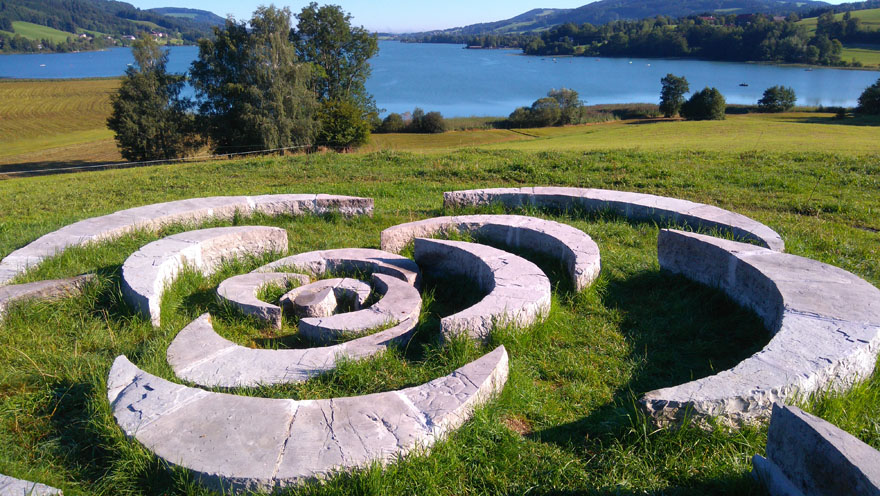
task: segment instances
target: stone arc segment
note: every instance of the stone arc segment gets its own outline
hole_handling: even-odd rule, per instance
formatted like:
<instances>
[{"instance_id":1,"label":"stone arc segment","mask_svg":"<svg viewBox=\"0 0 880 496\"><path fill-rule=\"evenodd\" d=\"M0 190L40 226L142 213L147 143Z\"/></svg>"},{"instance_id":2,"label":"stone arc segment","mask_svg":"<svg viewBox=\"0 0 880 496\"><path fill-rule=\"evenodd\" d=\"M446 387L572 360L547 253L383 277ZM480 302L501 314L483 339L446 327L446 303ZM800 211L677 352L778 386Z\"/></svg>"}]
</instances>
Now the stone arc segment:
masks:
<instances>
[{"instance_id":1,"label":"stone arc segment","mask_svg":"<svg viewBox=\"0 0 880 496\"><path fill-rule=\"evenodd\" d=\"M197 223L211 219L231 220L237 215L249 216L258 213L275 216L284 214L288 215L319 214L337 212L348 216L373 214L373 199L367 198L318 194L279 194L252 196L226 196L186 199L137 207L123 210L107 215L85 219L47 234L21 248L14 251L0 261L0 285L8 284L13 278L36 266L46 259L61 253L71 246L80 246L90 243L115 239L127 233L138 230L156 231L165 226L176 223Z\"/></svg>"},{"instance_id":2,"label":"stone arc segment","mask_svg":"<svg viewBox=\"0 0 880 496\"><path fill-rule=\"evenodd\" d=\"M307 252L283 258L259 268L253 272L277 272L287 269L304 272L317 277L336 272L359 271L389 275L404 281L418 288L420 287L420 270L417 264L406 257L380 250L360 248L346 248L320 251Z\"/></svg>"},{"instance_id":3,"label":"stone arc segment","mask_svg":"<svg viewBox=\"0 0 880 496\"><path fill-rule=\"evenodd\" d=\"M441 331L446 340L461 333L478 340L487 340L492 329L497 325L514 325L520 327L529 326L549 315L551 299L551 287L549 279L535 264L517 256L492 247L468 242L415 238L415 261L426 271L442 277L462 276L471 281L486 295L476 304L457 313L441 319Z\"/></svg>"},{"instance_id":4,"label":"stone arc segment","mask_svg":"<svg viewBox=\"0 0 880 496\"><path fill-rule=\"evenodd\" d=\"M372 278L375 289L382 297L378 302L366 308L352 312L335 314L328 317L306 317L299 320L298 327L300 334L317 343L325 343L341 338L359 335L380 327L393 325L406 320L417 320L420 315L422 300L418 290L406 282L385 274L373 273Z\"/></svg>"},{"instance_id":5,"label":"stone arc segment","mask_svg":"<svg viewBox=\"0 0 880 496\"><path fill-rule=\"evenodd\" d=\"M282 308L278 306L263 301L257 298L257 294L261 288L272 284L282 286L294 282L301 284L306 284L310 283L310 278L303 274L281 273L248 273L229 278L220 283L217 289L217 295L219 299L236 307L243 313L268 323L278 330L282 325Z\"/></svg>"},{"instance_id":6,"label":"stone arc segment","mask_svg":"<svg viewBox=\"0 0 880 496\"><path fill-rule=\"evenodd\" d=\"M66 279L48 280L15 285L0 286L0 319L1 321L10 305L29 300L54 300L80 293L86 284L94 280L94 275L88 274Z\"/></svg>"},{"instance_id":7,"label":"stone arc segment","mask_svg":"<svg viewBox=\"0 0 880 496\"><path fill-rule=\"evenodd\" d=\"M753 457L753 476L762 482L772 496L788 495L819 496L836 494L880 496L880 452L836 426L796 408L797 407L774 405L768 434L766 458L757 455Z\"/></svg>"},{"instance_id":8,"label":"stone arc segment","mask_svg":"<svg viewBox=\"0 0 880 496\"><path fill-rule=\"evenodd\" d=\"M288 311L294 311L294 301L304 292L309 292L329 288L333 290L334 296L337 300L350 303L353 307L353 310L360 310L367 300L372 292L371 286L364 282L350 278L335 278L331 279L324 279L293 289L281 297L280 302L283 308Z\"/></svg>"},{"instance_id":9,"label":"stone arc segment","mask_svg":"<svg viewBox=\"0 0 880 496\"><path fill-rule=\"evenodd\" d=\"M0 496L62 496L62 491L58 489L42 484L19 479L0 474Z\"/></svg>"},{"instance_id":10,"label":"stone arc segment","mask_svg":"<svg viewBox=\"0 0 880 496\"><path fill-rule=\"evenodd\" d=\"M845 389L873 373L880 348L880 289L844 270L810 259L777 252L757 246L697 234L671 230L661 230L658 240L658 258L662 269L720 289L741 305L754 311L762 320L773 337L763 349L732 368L711 376L676 386L648 392L640 400L644 409L660 425L680 422L685 418L702 422L708 417L718 417L722 422L734 426L766 420L774 403L797 401L819 391Z\"/></svg>"},{"instance_id":11,"label":"stone arc segment","mask_svg":"<svg viewBox=\"0 0 880 496\"><path fill-rule=\"evenodd\" d=\"M160 303L165 289L183 268L188 266L206 275L210 274L225 260L245 256L256 256L268 253L284 253L287 248L287 234L284 229L264 226L240 226L215 228L184 232L149 243L133 254L124 263L122 269L122 289L126 301L150 319L154 326L161 326Z\"/></svg>"},{"instance_id":12,"label":"stone arc segment","mask_svg":"<svg viewBox=\"0 0 880 496\"><path fill-rule=\"evenodd\" d=\"M564 263L571 277L575 290L579 291L587 287L598 277L600 270L600 254L598 246L585 232L568 225L538 218L515 215L464 215L458 216L433 218L402 224L385 229L381 234L381 249L388 251L398 253L410 242L417 237L427 238L437 234L448 234L456 232L466 232L471 233L484 240L516 249L524 248L558 258Z\"/></svg>"},{"instance_id":13,"label":"stone arc segment","mask_svg":"<svg viewBox=\"0 0 880 496\"><path fill-rule=\"evenodd\" d=\"M271 491L379 463L391 463L411 452L425 452L437 441L469 419L474 409L502 390L508 375L508 357L504 348L500 347L446 376L416 387L363 396L303 401L272 399L209 392L172 383L142 371L122 355L115 360L108 377L108 400L117 423L127 436L134 438L166 463L187 468L203 484L218 490L258 490Z\"/></svg>"},{"instance_id":14,"label":"stone arc segment","mask_svg":"<svg viewBox=\"0 0 880 496\"><path fill-rule=\"evenodd\" d=\"M444 193L444 207L449 208L471 206L484 206L493 203L500 203L509 208L532 207L563 211L580 210L588 212L598 212L609 211L629 219L654 221L658 223L669 222L687 225L695 229L715 229L739 239L757 243L774 251L784 252L784 243L780 235L767 226L745 216L710 205L680 199L640 193L586 188L554 187L526 187L467 190Z\"/></svg>"},{"instance_id":15,"label":"stone arc segment","mask_svg":"<svg viewBox=\"0 0 880 496\"><path fill-rule=\"evenodd\" d=\"M340 359L353 360L366 358L385 351L389 346L404 343L410 338L417 324L417 319L407 319L391 328L359 338L331 346L302 349L255 349L242 346L219 336L212 327L210 315L204 314L180 331L166 350L167 360L176 376L204 387L256 387L264 385L298 383L334 369Z\"/></svg>"}]
</instances>

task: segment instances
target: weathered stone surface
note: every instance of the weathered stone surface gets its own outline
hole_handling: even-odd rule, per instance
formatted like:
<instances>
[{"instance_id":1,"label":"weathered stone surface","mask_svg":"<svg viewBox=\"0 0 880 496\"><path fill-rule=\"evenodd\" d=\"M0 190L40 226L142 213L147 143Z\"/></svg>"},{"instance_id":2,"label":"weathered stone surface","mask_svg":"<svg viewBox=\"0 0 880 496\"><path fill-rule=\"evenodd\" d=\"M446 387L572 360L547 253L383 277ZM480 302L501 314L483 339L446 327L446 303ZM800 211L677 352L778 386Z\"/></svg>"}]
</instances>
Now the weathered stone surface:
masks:
<instances>
[{"instance_id":1,"label":"weathered stone surface","mask_svg":"<svg viewBox=\"0 0 880 496\"><path fill-rule=\"evenodd\" d=\"M270 272L279 271L287 268L297 271L302 271L317 276L321 276L330 272L355 271L384 274L403 280L416 287L420 287L420 276L419 267L411 259L381 250L358 248L346 248L311 252L294 255L278 260L259 268L254 272Z\"/></svg>"},{"instance_id":2,"label":"weathered stone surface","mask_svg":"<svg viewBox=\"0 0 880 496\"><path fill-rule=\"evenodd\" d=\"M880 349L880 290L855 275L820 262L737 242L680 231L662 230L658 240L658 256L661 268L721 289L741 304L755 311L762 319L773 337L763 349L728 371L677 386L648 392L640 402L659 424L678 422L687 416L696 420L714 415L734 426L768 418L774 402L793 401L817 391L844 389L873 372Z\"/></svg>"},{"instance_id":3,"label":"weathered stone surface","mask_svg":"<svg viewBox=\"0 0 880 496\"><path fill-rule=\"evenodd\" d=\"M263 385L301 382L333 369L339 359L362 359L384 351L388 346L408 340L417 324L417 319L408 319L389 329L353 340L331 346L305 349L254 349L241 346L223 338L214 331L209 314L204 314L179 332L167 350L167 360L178 377L205 387L253 387Z\"/></svg>"},{"instance_id":4,"label":"weathered stone surface","mask_svg":"<svg viewBox=\"0 0 880 496\"><path fill-rule=\"evenodd\" d=\"M550 187L524 187L457 191L444 193L444 207L454 207L484 205L499 203L511 208L526 206L564 211L579 210L590 212L611 211L629 219L682 223L694 228L714 229L731 234L737 238L756 242L775 251L784 251L784 243L780 236L767 226L742 215L709 205L679 199L639 193L586 188Z\"/></svg>"},{"instance_id":5,"label":"weathered stone surface","mask_svg":"<svg viewBox=\"0 0 880 496\"><path fill-rule=\"evenodd\" d=\"M302 317L311 317L322 318L332 316L336 311L338 303L332 288L329 287L312 291L300 293L293 301L293 308L295 313Z\"/></svg>"},{"instance_id":6,"label":"weathered stone surface","mask_svg":"<svg viewBox=\"0 0 880 496\"><path fill-rule=\"evenodd\" d=\"M492 247L468 242L415 238L415 259L423 269L445 276L461 276L477 285L479 289L487 294L480 302L460 312L441 319L441 331L446 338L463 333L473 338L485 340L496 325L528 326L545 317L549 313L551 298L551 287L548 278L536 265L522 258Z\"/></svg>"},{"instance_id":7,"label":"weathered stone surface","mask_svg":"<svg viewBox=\"0 0 880 496\"><path fill-rule=\"evenodd\" d=\"M283 286L294 281L300 284L309 284L310 278L304 274L281 273L250 273L232 277L221 282L217 289L217 295L221 300L226 301L235 306L244 313L265 321L280 329L282 322L282 311L281 307L259 300L257 294L261 288L272 284Z\"/></svg>"},{"instance_id":8,"label":"weathered stone surface","mask_svg":"<svg viewBox=\"0 0 880 496\"><path fill-rule=\"evenodd\" d=\"M280 303L285 309L296 312L294 303L297 298L305 292L313 292L325 289L331 289L337 302L341 302L346 305L350 306L352 310L359 310L369 297L372 290L369 284L363 282L356 279L348 278L336 278L332 279L323 279L310 284L295 288L280 298ZM332 312L326 316L338 312L338 307L334 307Z\"/></svg>"},{"instance_id":9,"label":"weathered stone surface","mask_svg":"<svg viewBox=\"0 0 880 496\"><path fill-rule=\"evenodd\" d=\"M0 496L51 496L62 495L62 491L46 485L18 479L0 474Z\"/></svg>"},{"instance_id":10,"label":"weathered stone surface","mask_svg":"<svg viewBox=\"0 0 880 496\"><path fill-rule=\"evenodd\" d=\"M0 262L0 285L6 284L16 276L37 265L47 258L59 254L69 247L83 245L91 242L112 239L135 230L157 230L163 226L175 223L196 223L210 219L231 219L236 215L250 215L257 212L273 215L285 214L294 215L309 213L319 214L338 211L344 215L372 215L373 199L332 195L299 194L279 195L209 197L181 200L126 209L107 215L86 219L52 232L11 253Z\"/></svg>"},{"instance_id":11,"label":"weathered stone surface","mask_svg":"<svg viewBox=\"0 0 880 496\"><path fill-rule=\"evenodd\" d=\"M268 399L207 392L177 385L141 371L122 356L115 361L108 379L108 397L113 413L126 435L136 439L166 462L189 469L205 484L215 488L272 490L323 477L336 472L365 467L373 463L391 462L414 450L427 450L435 441L466 420L476 406L501 391L507 378L508 358L503 346L443 378L417 387L357 397L303 401ZM177 404L170 398L181 398Z\"/></svg>"},{"instance_id":12,"label":"weathered stone surface","mask_svg":"<svg viewBox=\"0 0 880 496\"><path fill-rule=\"evenodd\" d=\"M416 237L428 238L436 234L448 234L454 232L468 232L494 243L501 244L517 249L524 248L559 258L567 267L575 287L578 291L587 287L598 277L600 270L600 254L598 246L587 234L571 226L552 221L532 217L513 215L467 215L463 216L443 217L433 218L402 224L385 229L381 234L381 249L397 253Z\"/></svg>"},{"instance_id":13,"label":"weathered stone surface","mask_svg":"<svg viewBox=\"0 0 880 496\"><path fill-rule=\"evenodd\" d=\"M765 485L772 496L779 496L793 494L806 496L849 495L880 495L880 452L839 428L819 418L804 412L797 408L775 404L768 434L766 459L758 455L753 458L753 475Z\"/></svg>"},{"instance_id":14,"label":"weathered stone surface","mask_svg":"<svg viewBox=\"0 0 880 496\"><path fill-rule=\"evenodd\" d=\"M422 300L418 290L406 282L385 274L374 273L372 278L376 291L383 296L379 301L367 308L352 312L336 314L328 317L320 318L308 317L300 319L298 326L299 333L316 342L327 342L345 336L358 335L379 327L391 325L410 319L417 320L420 313Z\"/></svg>"},{"instance_id":15,"label":"weathered stone surface","mask_svg":"<svg viewBox=\"0 0 880 496\"><path fill-rule=\"evenodd\" d=\"M206 229L181 233L147 244L128 258L122 266L123 293L126 301L151 319L154 326L160 326L160 301L165 289L174 279L182 268L187 265L207 275L217 268L223 260L248 255L259 255L272 252L283 253L287 248L287 234L284 229L264 226L243 226Z\"/></svg>"},{"instance_id":16,"label":"weathered stone surface","mask_svg":"<svg viewBox=\"0 0 880 496\"><path fill-rule=\"evenodd\" d=\"M48 280L31 283L4 286L0 286L0 319L1 321L8 307L16 302L21 302L27 300L54 300L80 293L84 285L94 279L94 275L88 274L66 279Z\"/></svg>"}]
</instances>

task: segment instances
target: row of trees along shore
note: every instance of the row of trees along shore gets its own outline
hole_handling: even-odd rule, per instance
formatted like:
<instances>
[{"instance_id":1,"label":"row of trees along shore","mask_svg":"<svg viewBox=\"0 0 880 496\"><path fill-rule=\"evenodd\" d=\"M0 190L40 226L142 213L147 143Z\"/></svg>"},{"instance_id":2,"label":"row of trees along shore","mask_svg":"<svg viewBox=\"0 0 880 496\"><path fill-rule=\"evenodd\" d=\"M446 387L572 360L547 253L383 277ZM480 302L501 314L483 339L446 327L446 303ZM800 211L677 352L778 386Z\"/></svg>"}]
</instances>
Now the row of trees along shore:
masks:
<instances>
[{"instance_id":1,"label":"row of trees along shore","mask_svg":"<svg viewBox=\"0 0 880 496\"><path fill-rule=\"evenodd\" d=\"M214 29L215 38L199 40L199 53L188 74L176 75L167 72L168 54L149 36L136 41L133 47L136 65L128 68L118 93L111 98L112 112L107 125L114 133L122 156L129 160L175 159L207 144L217 154L323 146L339 149L351 148L367 142L372 121L378 121L378 109L364 86L370 74L369 59L378 52L377 38L361 27L351 27L351 17L337 6L312 3L295 16L299 23L293 28L290 9L271 6L258 8L248 23L228 19L223 27ZM181 92L188 81L195 90L195 99L184 97Z\"/></svg>"},{"instance_id":2,"label":"row of trees along shore","mask_svg":"<svg viewBox=\"0 0 880 496\"><path fill-rule=\"evenodd\" d=\"M566 55L585 56L696 58L711 60L783 62L836 66L860 66L858 62L841 60L842 43L880 43L880 31L865 26L848 11L838 20L830 9L817 17L817 29L812 34L794 13L784 18L761 14L739 15L706 15L675 18L660 16L654 18L634 21L616 21L601 25L567 23L548 29L539 35L521 34L459 35L451 33L436 33L406 38L405 41L437 43L462 43L472 47L494 48L501 47L521 48L527 55L560 56Z\"/></svg>"}]
</instances>

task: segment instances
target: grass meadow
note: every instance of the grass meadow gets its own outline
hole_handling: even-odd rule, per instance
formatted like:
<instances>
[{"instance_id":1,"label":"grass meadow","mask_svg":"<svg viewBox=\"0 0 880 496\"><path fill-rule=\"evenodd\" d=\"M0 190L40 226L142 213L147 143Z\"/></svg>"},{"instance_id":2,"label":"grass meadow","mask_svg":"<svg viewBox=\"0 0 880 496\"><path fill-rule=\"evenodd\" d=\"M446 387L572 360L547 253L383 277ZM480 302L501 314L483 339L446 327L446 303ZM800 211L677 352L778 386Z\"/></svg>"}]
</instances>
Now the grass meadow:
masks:
<instances>
[{"instance_id":1,"label":"grass meadow","mask_svg":"<svg viewBox=\"0 0 880 496\"><path fill-rule=\"evenodd\" d=\"M640 393L726 370L764 345L769 338L756 317L716 291L660 271L656 257L657 225L605 215L524 211L580 227L598 243L602 254L602 274L590 288L574 293L562 267L553 260L522 253L544 268L554 286L552 309L546 321L525 329L499 329L482 348L465 342L438 345L438 319L471 303L477 296L463 289L462 281L427 280L422 319L412 342L372 359L352 363L300 385L235 390L239 394L306 399L372 393L416 385L449 372L503 343L510 353L510 379L502 394L427 455L412 456L384 468L374 467L292 490L287 494L584 494L607 495L664 494L763 494L750 476L752 454L763 454L767 428L657 430L633 407ZM771 152L772 145L690 148L684 130L646 138L637 147L614 147L623 135L689 124L664 122L641 125L621 123L583 127L581 139L590 139L589 129L609 129L605 146L577 148L565 129L538 138L435 152L386 150L352 154L330 153L211 162L0 180L0 257L41 235L77 220L143 204L197 196L313 192L374 197L376 214L370 218L313 217L239 218L234 223L275 225L288 230L291 253L339 247L378 247L380 230L398 223L450 213L442 208L442 191L476 187L550 185L600 187L673 196L720 206L763 221L782 235L788 252L837 265L880 286L880 155L859 145L858 133L824 150L797 142ZM125 354L146 371L174 380L164 350L179 330L204 311L212 312L218 333L248 347L302 346L290 320L277 332L218 305L212 293L223 278L255 268L266 260L244 260L227 264L213 277L186 273L165 293L162 328L155 329L121 299L120 267L127 256L148 242L194 226L171 226L160 233L135 233L113 242L69 250L20 278L21 282L97 271L98 279L80 296L53 303L32 303L16 306L0 327L0 472L61 487L67 495L208 494L185 472L164 466L135 442L127 440L114 423L106 399L106 375L115 356ZM848 393L813 397L801 405L880 449L880 376L875 375ZM830 131L875 132L875 127L825 124ZM788 129L810 134L814 125L795 118ZM680 133L677 146L649 148ZM704 135L718 141L721 136L707 123ZM732 118L719 124L735 127L746 120ZM501 213L496 207L477 211Z\"/></svg>"}]
</instances>

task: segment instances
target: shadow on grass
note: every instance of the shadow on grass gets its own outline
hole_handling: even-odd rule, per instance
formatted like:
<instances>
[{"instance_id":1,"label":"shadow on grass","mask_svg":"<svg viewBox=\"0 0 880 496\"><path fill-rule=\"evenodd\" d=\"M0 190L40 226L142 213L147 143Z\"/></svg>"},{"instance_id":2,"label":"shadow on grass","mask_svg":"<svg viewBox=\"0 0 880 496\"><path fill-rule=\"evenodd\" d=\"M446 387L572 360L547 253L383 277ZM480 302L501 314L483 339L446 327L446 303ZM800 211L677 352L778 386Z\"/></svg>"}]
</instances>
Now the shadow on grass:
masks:
<instances>
[{"instance_id":1,"label":"shadow on grass","mask_svg":"<svg viewBox=\"0 0 880 496\"><path fill-rule=\"evenodd\" d=\"M863 127L876 127L880 126L880 116L855 115L857 116L844 118L830 117L810 117L797 120L793 122L815 124L820 124L841 125Z\"/></svg>"}]
</instances>

